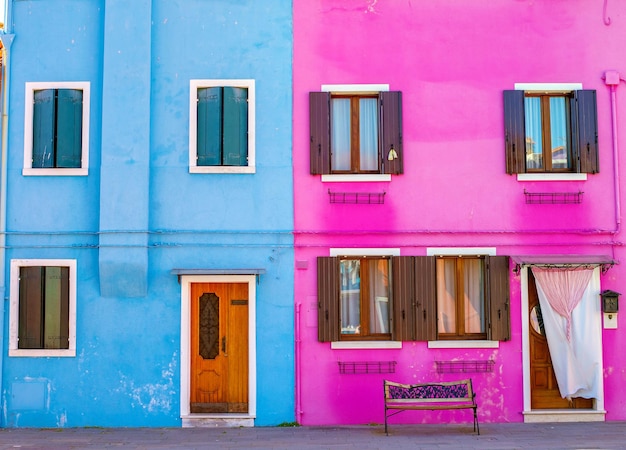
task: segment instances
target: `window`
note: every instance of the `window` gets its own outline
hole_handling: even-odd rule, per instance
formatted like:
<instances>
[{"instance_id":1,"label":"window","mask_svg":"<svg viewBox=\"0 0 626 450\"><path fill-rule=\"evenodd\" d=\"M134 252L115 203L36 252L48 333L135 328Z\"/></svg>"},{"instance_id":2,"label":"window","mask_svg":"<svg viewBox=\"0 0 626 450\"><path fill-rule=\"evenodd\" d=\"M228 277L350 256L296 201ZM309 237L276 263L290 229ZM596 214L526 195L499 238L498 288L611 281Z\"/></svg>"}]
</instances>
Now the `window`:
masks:
<instances>
[{"instance_id":1,"label":"window","mask_svg":"<svg viewBox=\"0 0 626 450\"><path fill-rule=\"evenodd\" d=\"M347 339L358 338L359 340L368 339L390 339L389 301L390 287L389 283L390 267L390 258L363 257L361 258L347 257L339 259L340 283L340 299L341 339Z\"/></svg>"},{"instance_id":2,"label":"window","mask_svg":"<svg viewBox=\"0 0 626 450\"><path fill-rule=\"evenodd\" d=\"M345 92L310 92L310 131L311 135L310 146L311 174L399 174L403 172L402 128L402 111L401 92Z\"/></svg>"},{"instance_id":3,"label":"window","mask_svg":"<svg viewBox=\"0 0 626 450\"><path fill-rule=\"evenodd\" d=\"M254 80L191 80L189 156L191 173L254 173L254 152Z\"/></svg>"},{"instance_id":4,"label":"window","mask_svg":"<svg viewBox=\"0 0 626 450\"><path fill-rule=\"evenodd\" d=\"M485 281L484 257L441 257L436 260L437 285L438 339L468 339L473 340L486 338Z\"/></svg>"},{"instance_id":5,"label":"window","mask_svg":"<svg viewBox=\"0 0 626 450\"><path fill-rule=\"evenodd\" d=\"M356 339L363 340L371 339L405 341L427 341L461 339L468 340L510 340L509 283L509 256L460 256L429 256L356 257L352 258L338 256L318 257L318 341L325 342Z\"/></svg>"},{"instance_id":6,"label":"window","mask_svg":"<svg viewBox=\"0 0 626 450\"><path fill-rule=\"evenodd\" d=\"M24 175L87 175L88 166L89 118L89 82L56 82L54 83L26 83L25 128Z\"/></svg>"},{"instance_id":7,"label":"window","mask_svg":"<svg viewBox=\"0 0 626 450\"><path fill-rule=\"evenodd\" d=\"M75 356L75 284L76 264L74 260L11 260L10 340L9 356Z\"/></svg>"},{"instance_id":8,"label":"window","mask_svg":"<svg viewBox=\"0 0 626 450\"><path fill-rule=\"evenodd\" d=\"M505 130L506 136L506 173L595 173L599 172L598 161L596 99L596 93L592 90L577 90L565 92L551 91L541 92L517 90L504 91Z\"/></svg>"}]
</instances>

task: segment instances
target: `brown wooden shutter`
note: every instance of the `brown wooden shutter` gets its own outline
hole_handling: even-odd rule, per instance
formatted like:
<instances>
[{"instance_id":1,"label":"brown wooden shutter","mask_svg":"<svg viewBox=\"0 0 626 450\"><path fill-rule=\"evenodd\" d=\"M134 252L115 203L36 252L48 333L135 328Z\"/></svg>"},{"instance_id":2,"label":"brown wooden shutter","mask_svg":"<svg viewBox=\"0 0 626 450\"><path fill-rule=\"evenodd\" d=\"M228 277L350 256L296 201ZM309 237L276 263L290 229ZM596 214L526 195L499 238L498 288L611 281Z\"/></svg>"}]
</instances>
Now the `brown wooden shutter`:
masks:
<instances>
[{"instance_id":1,"label":"brown wooden shutter","mask_svg":"<svg viewBox=\"0 0 626 450\"><path fill-rule=\"evenodd\" d=\"M382 164L381 165L383 173L392 174L403 174L403 147L402 124L402 92L393 91L391 92L380 92L379 96L380 108L380 120L381 152L380 156ZM389 156L392 148L395 150L396 158L390 161Z\"/></svg>"},{"instance_id":2,"label":"brown wooden shutter","mask_svg":"<svg viewBox=\"0 0 626 450\"><path fill-rule=\"evenodd\" d=\"M330 174L330 93L326 92L310 92L310 171L311 174Z\"/></svg>"},{"instance_id":3,"label":"brown wooden shutter","mask_svg":"<svg viewBox=\"0 0 626 450\"><path fill-rule=\"evenodd\" d=\"M44 286L42 281L45 268L38 266L33 267L21 267L19 281L18 348L23 349L39 349L43 348L43 336L44 332L43 328L44 312L43 306L44 298Z\"/></svg>"},{"instance_id":4,"label":"brown wooden shutter","mask_svg":"<svg viewBox=\"0 0 626 450\"><path fill-rule=\"evenodd\" d=\"M509 256L486 256L487 276L487 282L489 309L490 314L489 319L488 338L492 340L506 341L510 340L510 305L509 274Z\"/></svg>"},{"instance_id":5,"label":"brown wooden shutter","mask_svg":"<svg viewBox=\"0 0 626 450\"><path fill-rule=\"evenodd\" d=\"M526 173L525 154L525 125L524 102L524 91L518 90L504 90L504 110L505 142L506 174Z\"/></svg>"},{"instance_id":6,"label":"brown wooden shutter","mask_svg":"<svg viewBox=\"0 0 626 450\"><path fill-rule=\"evenodd\" d=\"M317 257L317 264L318 296L318 341L324 342L339 341L339 291L340 287L339 282L339 260L335 257Z\"/></svg>"},{"instance_id":7,"label":"brown wooden shutter","mask_svg":"<svg viewBox=\"0 0 626 450\"><path fill-rule=\"evenodd\" d=\"M577 131L577 135L572 136L573 154L578 155L579 163L579 172L584 173L599 173L597 116L596 95L596 90L580 90L574 92L574 100L570 103L572 110L571 116L573 120L577 120L577 124L573 128L573 135Z\"/></svg>"},{"instance_id":8,"label":"brown wooden shutter","mask_svg":"<svg viewBox=\"0 0 626 450\"><path fill-rule=\"evenodd\" d=\"M415 304L414 300L415 296L414 285L414 258L409 256L392 257L392 339L398 341L415 341Z\"/></svg>"},{"instance_id":9,"label":"brown wooden shutter","mask_svg":"<svg viewBox=\"0 0 626 450\"><path fill-rule=\"evenodd\" d=\"M415 258L415 291L416 313L416 336L415 340L420 341L437 340L437 326L436 273L436 258L433 256L419 256Z\"/></svg>"}]
</instances>

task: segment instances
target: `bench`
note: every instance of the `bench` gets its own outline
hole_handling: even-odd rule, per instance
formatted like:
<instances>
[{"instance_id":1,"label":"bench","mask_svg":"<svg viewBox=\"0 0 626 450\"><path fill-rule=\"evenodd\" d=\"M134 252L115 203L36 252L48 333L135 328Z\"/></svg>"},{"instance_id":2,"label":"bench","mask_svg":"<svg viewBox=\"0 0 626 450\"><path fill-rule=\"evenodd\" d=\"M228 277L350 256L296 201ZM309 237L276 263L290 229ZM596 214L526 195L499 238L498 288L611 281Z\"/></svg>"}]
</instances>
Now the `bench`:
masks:
<instances>
[{"instance_id":1,"label":"bench","mask_svg":"<svg viewBox=\"0 0 626 450\"><path fill-rule=\"evenodd\" d=\"M458 381L435 383L428 383L408 385L385 380L384 385L385 420L385 432L388 436L388 418L406 410L440 410L473 409L474 429L480 435L477 414L477 406L473 389L471 379L466 379Z\"/></svg>"}]
</instances>

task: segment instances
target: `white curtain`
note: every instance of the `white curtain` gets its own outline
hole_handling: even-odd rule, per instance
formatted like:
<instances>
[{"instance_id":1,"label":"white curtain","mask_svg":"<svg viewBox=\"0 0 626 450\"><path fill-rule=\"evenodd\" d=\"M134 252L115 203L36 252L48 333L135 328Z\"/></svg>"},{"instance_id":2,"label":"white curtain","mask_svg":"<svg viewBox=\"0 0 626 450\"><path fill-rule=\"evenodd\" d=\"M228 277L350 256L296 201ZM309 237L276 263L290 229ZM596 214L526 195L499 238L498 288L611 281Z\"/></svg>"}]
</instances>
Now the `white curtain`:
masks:
<instances>
[{"instance_id":1,"label":"white curtain","mask_svg":"<svg viewBox=\"0 0 626 450\"><path fill-rule=\"evenodd\" d=\"M541 101L539 97L525 97L524 101L525 119L526 149L527 169L538 169L543 167L543 161L542 134Z\"/></svg>"},{"instance_id":2,"label":"white curtain","mask_svg":"<svg viewBox=\"0 0 626 450\"><path fill-rule=\"evenodd\" d=\"M456 330L456 268L455 261L451 259L438 258L436 262L437 283L438 313L438 333L454 333Z\"/></svg>"},{"instance_id":3,"label":"white curtain","mask_svg":"<svg viewBox=\"0 0 626 450\"><path fill-rule=\"evenodd\" d=\"M475 259L467 259L464 264L464 300L465 322L465 333L484 333L484 300L483 264L483 260Z\"/></svg>"},{"instance_id":4,"label":"white curtain","mask_svg":"<svg viewBox=\"0 0 626 450\"><path fill-rule=\"evenodd\" d=\"M359 100L359 108L360 120L359 124L360 130L360 169L368 171L378 170L378 102L376 98L363 98Z\"/></svg>"},{"instance_id":5,"label":"white curtain","mask_svg":"<svg viewBox=\"0 0 626 450\"><path fill-rule=\"evenodd\" d=\"M332 99L332 127L331 140L332 156L331 165L333 170L342 170L347 171L351 169L351 157L350 153L351 145L350 104L350 99L338 98Z\"/></svg>"},{"instance_id":6,"label":"white curtain","mask_svg":"<svg viewBox=\"0 0 626 450\"><path fill-rule=\"evenodd\" d=\"M601 369L602 348L601 343L601 319L599 295L599 276L592 276L595 269L568 270L560 268L548 269L533 267L546 336L551 357L561 396L570 399L574 397L598 398L602 374Z\"/></svg>"}]
</instances>

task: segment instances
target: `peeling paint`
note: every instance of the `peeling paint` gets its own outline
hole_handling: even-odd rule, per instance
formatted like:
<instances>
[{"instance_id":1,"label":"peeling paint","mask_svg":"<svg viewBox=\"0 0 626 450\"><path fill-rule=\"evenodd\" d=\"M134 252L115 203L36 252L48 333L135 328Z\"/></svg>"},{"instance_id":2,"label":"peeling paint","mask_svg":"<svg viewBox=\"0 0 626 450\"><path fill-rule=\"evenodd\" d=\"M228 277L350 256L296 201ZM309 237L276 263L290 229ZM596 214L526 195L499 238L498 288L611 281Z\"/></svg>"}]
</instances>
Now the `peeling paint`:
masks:
<instances>
[{"instance_id":1,"label":"peeling paint","mask_svg":"<svg viewBox=\"0 0 626 450\"><path fill-rule=\"evenodd\" d=\"M151 383L140 386L136 386L135 381L129 378L126 374L120 373L120 387L115 391L131 397L132 402L132 406L141 408L147 412L151 413L162 412L170 412L172 408L172 401L175 397L176 391L174 384L174 377L176 366L176 352L171 361L166 369L162 370L161 375L163 379L163 383Z\"/></svg>"}]
</instances>

